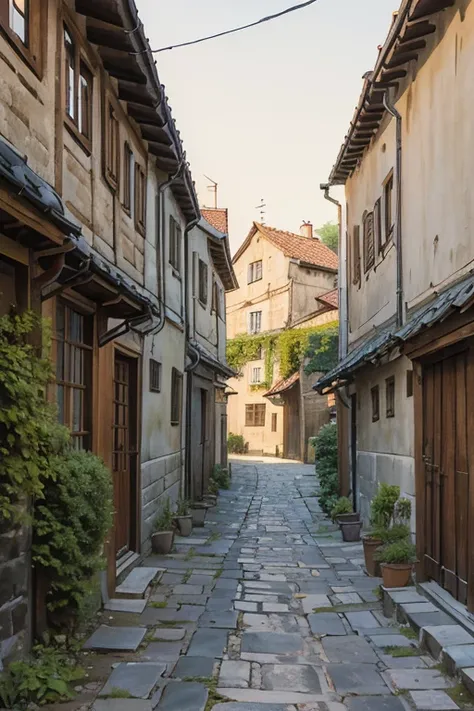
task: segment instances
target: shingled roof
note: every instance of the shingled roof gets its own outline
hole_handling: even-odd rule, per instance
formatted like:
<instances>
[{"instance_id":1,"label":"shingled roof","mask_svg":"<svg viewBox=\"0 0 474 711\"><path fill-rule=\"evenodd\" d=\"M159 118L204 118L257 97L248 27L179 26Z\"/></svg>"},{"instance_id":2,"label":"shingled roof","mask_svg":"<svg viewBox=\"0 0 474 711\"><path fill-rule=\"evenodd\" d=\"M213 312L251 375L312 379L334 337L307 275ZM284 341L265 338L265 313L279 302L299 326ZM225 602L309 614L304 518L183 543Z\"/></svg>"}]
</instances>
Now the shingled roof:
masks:
<instances>
[{"instance_id":1,"label":"shingled roof","mask_svg":"<svg viewBox=\"0 0 474 711\"><path fill-rule=\"evenodd\" d=\"M201 208L201 214L203 218L217 230L222 233L228 234L228 212L227 208L206 208Z\"/></svg>"},{"instance_id":2,"label":"shingled roof","mask_svg":"<svg viewBox=\"0 0 474 711\"><path fill-rule=\"evenodd\" d=\"M277 229L269 226L254 222L250 231L247 237L233 258L233 262L236 262L247 248L254 236L258 233L270 242L283 253L286 257L300 261L305 264L311 265L332 271L337 272L338 268L338 256L317 238L304 237L294 233Z\"/></svg>"}]
</instances>

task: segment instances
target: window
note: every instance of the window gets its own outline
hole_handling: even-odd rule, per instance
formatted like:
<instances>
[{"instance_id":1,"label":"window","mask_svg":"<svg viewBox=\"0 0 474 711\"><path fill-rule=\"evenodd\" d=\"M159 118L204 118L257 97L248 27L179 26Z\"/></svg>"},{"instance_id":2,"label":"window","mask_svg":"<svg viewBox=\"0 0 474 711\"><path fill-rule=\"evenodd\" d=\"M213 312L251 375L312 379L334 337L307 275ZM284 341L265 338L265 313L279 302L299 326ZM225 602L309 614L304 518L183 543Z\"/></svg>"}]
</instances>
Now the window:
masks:
<instances>
[{"instance_id":1,"label":"window","mask_svg":"<svg viewBox=\"0 0 474 711\"><path fill-rule=\"evenodd\" d=\"M248 284L258 281L262 279L262 260L258 260L248 265Z\"/></svg>"},{"instance_id":2,"label":"window","mask_svg":"<svg viewBox=\"0 0 474 711\"><path fill-rule=\"evenodd\" d=\"M372 414L372 421L375 422L380 419L380 401L379 386L374 386L371 390Z\"/></svg>"},{"instance_id":3,"label":"window","mask_svg":"<svg viewBox=\"0 0 474 711\"><path fill-rule=\"evenodd\" d=\"M218 318L220 315L220 307L221 289L217 283L213 278L212 291L212 305L211 310L217 314Z\"/></svg>"},{"instance_id":4,"label":"window","mask_svg":"<svg viewBox=\"0 0 474 711\"><path fill-rule=\"evenodd\" d=\"M55 337L56 343L56 373L58 416L61 423L69 427L75 447L79 449L91 449L92 393L92 359L93 325L92 317L84 315L63 302L58 300L56 311Z\"/></svg>"},{"instance_id":5,"label":"window","mask_svg":"<svg viewBox=\"0 0 474 711\"><path fill-rule=\"evenodd\" d=\"M271 422L271 431L273 432L277 432L277 413L272 413Z\"/></svg>"},{"instance_id":6,"label":"window","mask_svg":"<svg viewBox=\"0 0 474 711\"><path fill-rule=\"evenodd\" d=\"M78 134L89 143L92 137L92 74L81 57L79 47L69 30L65 25L64 30L65 64L65 98L66 102L65 107L66 115L71 125L76 129Z\"/></svg>"},{"instance_id":7,"label":"window","mask_svg":"<svg viewBox=\"0 0 474 711\"><path fill-rule=\"evenodd\" d=\"M142 167L137 163L135 163L135 182L134 186L135 194L135 226L137 230L143 234L145 233L146 221L146 176Z\"/></svg>"},{"instance_id":8,"label":"window","mask_svg":"<svg viewBox=\"0 0 474 711\"><path fill-rule=\"evenodd\" d=\"M262 311L256 311L254 312L250 312L249 317L249 333L254 334L261 332L262 316Z\"/></svg>"},{"instance_id":9,"label":"window","mask_svg":"<svg viewBox=\"0 0 474 711\"><path fill-rule=\"evenodd\" d=\"M258 346L257 351L256 351L254 360L261 360L263 357L263 350L262 346Z\"/></svg>"},{"instance_id":10,"label":"window","mask_svg":"<svg viewBox=\"0 0 474 711\"><path fill-rule=\"evenodd\" d=\"M250 380L251 384L259 384L262 382L261 375L261 371L262 371L261 367L252 367L251 370L251 375Z\"/></svg>"},{"instance_id":11,"label":"window","mask_svg":"<svg viewBox=\"0 0 474 711\"><path fill-rule=\"evenodd\" d=\"M407 370L406 373L406 396L408 397L412 397L413 395L413 370Z\"/></svg>"},{"instance_id":12,"label":"window","mask_svg":"<svg viewBox=\"0 0 474 711\"><path fill-rule=\"evenodd\" d=\"M374 208L374 236L375 248L379 253L381 249L383 237L382 236L381 208L381 199L379 198L376 202Z\"/></svg>"},{"instance_id":13,"label":"window","mask_svg":"<svg viewBox=\"0 0 474 711\"><path fill-rule=\"evenodd\" d=\"M198 274L199 300L202 304L206 305L208 300L208 266L203 260L199 259L198 266Z\"/></svg>"},{"instance_id":14,"label":"window","mask_svg":"<svg viewBox=\"0 0 474 711\"><path fill-rule=\"evenodd\" d=\"M384 183L384 245L392 237L393 233L393 170L389 175Z\"/></svg>"},{"instance_id":15,"label":"window","mask_svg":"<svg viewBox=\"0 0 474 711\"><path fill-rule=\"evenodd\" d=\"M394 375L386 380L386 417L390 418L395 416L395 380Z\"/></svg>"},{"instance_id":16,"label":"window","mask_svg":"<svg viewBox=\"0 0 474 711\"><path fill-rule=\"evenodd\" d=\"M47 11L47 3L42 0L0 0L0 24L14 48L39 76L41 75L42 39L45 28Z\"/></svg>"},{"instance_id":17,"label":"window","mask_svg":"<svg viewBox=\"0 0 474 711\"><path fill-rule=\"evenodd\" d=\"M352 280L354 285L360 285L361 279L360 251L360 228L358 225L353 228L352 256Z\"/></svg>"},{"instance_id":18,"label":"window","mask_svg":"<svg viewBox=\"0 0 474 711\"><path fill-rule=\"evenodd\" d=\"M247 404L246 407L246 417L245 422L247 427L255 426L253 427L261 426L261 427L265 426L265 418L266 404Z\"/></svg>"},{"instance_id":19,"label":"window","mask_svg":"<svg viewBox=\"0 0 474 711\"><path fill-rule=\"evenodd\" d=\"M29 45L30 17L29 3L28 0L8 0L7 4L9 12L9 17L8 26L26 47Z\"/></svg>"},{"instance_id":20,"label":"window","mask_svg":"<svg viewBox=\"0 0 474 711\"><path fill-rule=\"evenodd\" d=\"M170 216L169 227L169 261L172 266L178 273L180 272L181 258L181 229L173 216Z\"/></svg>"},{"instance_id":21,"label":"window","mask_svg":"<svg viewBox=\"0 0 474 711\"><path fill-rule=\"evenodd\" d=\"M123 205L124 209L130 212L132 199L132 185L133 153L128 142L124 142L124 158L123 181Z\"/></svg>"},{"instance_id":22,"label":"window","mask_svg":"<svg viewBox=\"0 0 474 711\"><path fill-rule=\"evenodd\" d=\"M364 257L364 272L367 273L375 264L375 253L374 230L374 212L366 214L363 224L363 235Z\"/></svg>"},{"instance_id":23,"label":"window","mask_svg":"<svg viewBox=\"0 0 474 711\"><path fill-rule=\"evenodd\" d=\"M173 368L172 370L171 393L171 425L179 425L181 418L182 396L182 374L177 369Z\"/></svg>"},{"instance_id":24,"label":"window","mask_svg":"<svg viewBox=\"0 0 474 711\"><path fill-rule=\"evenodd\" d=\"M105 176L107 181L112 189L116 190L119 180L119 123L115 112L110 102L107 107L106 119L105 152Z\"/></svg>"},{"instance_id":25,"label":"window","mask_svg":"<svg viewBox=\"0 0 474 711\"><path fill-rule=\"evenodd\" d=\"M161 392L161 363L155 360L150 358L149 365L150 363L150 392Z\"/></svg>"}]
</instances>

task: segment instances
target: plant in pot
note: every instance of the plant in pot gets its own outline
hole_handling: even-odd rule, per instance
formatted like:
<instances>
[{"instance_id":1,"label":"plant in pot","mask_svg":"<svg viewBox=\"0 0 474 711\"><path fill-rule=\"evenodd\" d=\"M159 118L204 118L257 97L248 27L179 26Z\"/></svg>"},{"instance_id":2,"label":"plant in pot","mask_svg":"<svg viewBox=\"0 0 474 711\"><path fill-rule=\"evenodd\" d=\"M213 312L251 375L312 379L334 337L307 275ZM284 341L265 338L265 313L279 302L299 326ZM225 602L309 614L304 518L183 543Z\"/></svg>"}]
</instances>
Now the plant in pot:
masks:
<instances>
[{"instance_id":1,"label":"plant in pot","mask_svg":"<svg viewBox=\"0 0 474 711\"><path fill-rule=\"evenodd\" d=\"M354 512L352 503L348 497L340 497L334 506L331 511L331 517L334 522L339 524L345 522L355 522L360 520L360 515L358 512Z\"/></svg>"},{"instance_id":2,"label":"plant in pot","mask_svg":"<svg viewBox=\"0 0 474 711\"><path fill-rule=\"evenodd\" d=\"M411 577L413 565L416 561L416 548L408 536L399 540L382 546L375 554L375 558L379 562L381 567L384 587L391 588L405 587L409 584Z\"/></svg>"},{"instance_id":3,"label":"plant in pot","mask_svg":"<svg viewBox=\"0 0 474 711\"><path fill-rule=\"evenodd\" d=\"M170 499L168 497L163 504L160 512L155 521L155 531L152 535L152 549L154 553L165 555L171 552L173 544L174 534L174 527L173 525L174 515L171 509Z\"/></svg>"},{"instance_id":4,"label":"plant in pot","mask_svg":"<svg viewBox=\"0 0 474 711\"><path fill-rule=\"evenodd\" d=\"M190 512L190 502L185 499L179 499L177 505L177 509L176 514L174 519L179 529L181 536L187 537L191 534L192 530L192 516Z\"/></svg>"},{"instance_id":5,"label":"plant in pot","mask_svg":"<svg viewBox=\"0 0 474 711\"><path fill-rule=\"evenodd\" d=\"M374 557L376 551L384 542L385 532L388 531L394 519L395 510L395 506L400 496L400 487L381 483L376 495L371 502L371 521L372 531L362 537L366 569L369 576L378 576L379 572L379 567L377 562Z\"/></svg>"}]
</instances>

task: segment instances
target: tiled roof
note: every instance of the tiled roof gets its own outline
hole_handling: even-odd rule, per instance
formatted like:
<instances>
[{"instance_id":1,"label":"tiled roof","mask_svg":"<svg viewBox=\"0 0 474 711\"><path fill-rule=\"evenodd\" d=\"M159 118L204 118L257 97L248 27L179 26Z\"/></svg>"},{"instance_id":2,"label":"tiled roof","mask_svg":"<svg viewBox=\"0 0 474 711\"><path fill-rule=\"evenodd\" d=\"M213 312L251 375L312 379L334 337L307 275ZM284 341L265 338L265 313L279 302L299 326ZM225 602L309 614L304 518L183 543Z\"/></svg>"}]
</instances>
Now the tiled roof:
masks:
<instances>
[{"instance_id":1,"label":"tiled roof","mask_svg":"<svg viewBox=\"0 0 474 711\"><path fill-rule=\"evenodd\" d=\"M329 269L338 270L338 259L337 255L318 239L303 236L264 225L255 222L254 225L260 233L264 235L270 242L284 253L286 257Z\"/></svg>"},{"instance_id":2,"label":"tiled roof","mask_svg":"<svg viewBox=\"0 0 474 711\"><path fill-rule=\"evenodd\" d=\"M264 397L273 397L287 391L292 387L299 381L300 377L299 372L297 372L285 379L278 381L269 391L264 394Z\"/></svg>"},{"instance_id":3,"label":"tiled roof","mask_svg":"<svg viewBox=\"0 0 474 711\"><path fill-rule=\"evenodd\" d=\"M335 309L338 309L339 305L338 289L336 288L317 297L316 296L316 300L323 303L324 305L329 306Z\"/></svg>"},{"instance_id":4,"label":"tiled roof","mask_svg":"<svg viewBox=\"0 0 474 711\"><path fill-rule=\"evenodd\" d=\"M227 208L201 208L201 214L204 219L216 229L224 234L228 234L228 212Z\"/></svg>"}]
</instances>

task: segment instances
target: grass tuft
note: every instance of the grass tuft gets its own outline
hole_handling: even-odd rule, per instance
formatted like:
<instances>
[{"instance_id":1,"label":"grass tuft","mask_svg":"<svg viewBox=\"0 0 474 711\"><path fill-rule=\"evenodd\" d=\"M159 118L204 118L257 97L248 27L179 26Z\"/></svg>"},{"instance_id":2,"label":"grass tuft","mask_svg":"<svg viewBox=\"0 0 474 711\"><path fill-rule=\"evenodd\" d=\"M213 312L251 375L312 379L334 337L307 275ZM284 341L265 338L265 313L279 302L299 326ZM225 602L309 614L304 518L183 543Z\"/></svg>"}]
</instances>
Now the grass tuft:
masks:
<instances>
[{"instance_id":1,"label":"grass tuft","mask_svg":"<svg viewBox=\"0 0 474 711\"><path fill-rule=\"evenodd\" d=\"M108 693L108 698L120 699L121 698L125 699L132 698L131 694L128 690L116 687L113 687L110 693L109 695Z\"/></svg>"},{"instance_id":2,"label":"grass tuft","mask_svg":"<svg viewBox=\"0 0 474 711\"><path fill-rule=\"evenodd\" d=\"M163 609L167 607L167 601L154 601L148 604L150 605L148 606L159 609Z\"/></svg>"},{"instance_id":3,"label":"grass tuft","mask_svg":"<svg viewBox=\"0 0 474 711\"><path fill-rule=\"evenodd\" d=\"M384 647L384 652L395 658L411 657L415 657L420 655L420 649L408 646L404 647L390 646Z\"/></svg>"},{"instance_id":4,"label":"grass tuft","mask_svg":"<svg viewBox=\"0 0 474 711\"><path fill-rule=\"evenodd\" d=\"M419 639L419 635L412 628L408 626L409 627L401 627L400 630L401 634L403 634L406 638L414 640L418 640Z\"/></svg>"},{"instance_id":5,"label":"grass tuft","mask_svg":"<svg viewBox=\"0 0 474 711\"><path fill-rule=\"evenodd\" d=\"M446 689L446 692L455 703L457 703L460 709L466 710L474 708L474 697L461 682L454 687Z\"/></svg>"}]
</instances>

